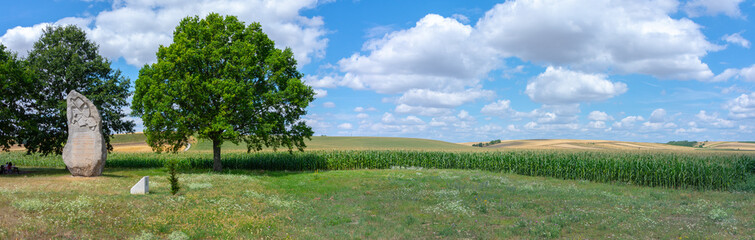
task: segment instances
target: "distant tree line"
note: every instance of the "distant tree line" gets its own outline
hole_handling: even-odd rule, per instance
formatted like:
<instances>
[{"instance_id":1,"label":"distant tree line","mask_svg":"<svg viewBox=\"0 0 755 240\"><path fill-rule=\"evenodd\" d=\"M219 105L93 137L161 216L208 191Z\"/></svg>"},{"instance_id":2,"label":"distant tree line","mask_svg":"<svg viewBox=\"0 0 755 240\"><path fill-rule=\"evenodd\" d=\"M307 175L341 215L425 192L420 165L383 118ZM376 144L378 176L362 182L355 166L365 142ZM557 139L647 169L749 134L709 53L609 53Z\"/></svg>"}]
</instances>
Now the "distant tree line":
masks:
<instances>
[{"instance_id":1,"label":"distant tree line","mask_svg":"<svg viewBox=\"0 0 755 240\"><path fill-rule=\"evenodd\" d=\"M694 147L699 144L698 143L697 141L690 141L685 140L681 141L670 141L667 143L666 144L670 145L683 146L690 147Z\"/></svg>"},{"instance_id":2,"label":"distant tree line","mask_svg":"<svg viewBox=\"0 0 755 240\"><path fill-rule=\"evenodd\" d=\"M501 143L501 140L499 139L495 139L497 140L491 140L490 142L484 143L480 143L474 144L471 146L480 147L485 147L496 144Z\"/></svg>"}]
</instances>

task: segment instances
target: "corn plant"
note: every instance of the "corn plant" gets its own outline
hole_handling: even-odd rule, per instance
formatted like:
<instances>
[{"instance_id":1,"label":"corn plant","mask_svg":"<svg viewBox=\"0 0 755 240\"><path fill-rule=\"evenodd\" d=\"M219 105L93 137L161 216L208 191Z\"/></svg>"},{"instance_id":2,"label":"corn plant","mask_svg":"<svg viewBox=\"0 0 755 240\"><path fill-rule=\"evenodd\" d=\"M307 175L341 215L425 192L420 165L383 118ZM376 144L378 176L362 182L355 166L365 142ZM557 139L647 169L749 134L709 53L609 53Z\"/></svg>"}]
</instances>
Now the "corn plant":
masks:
<instances>
[{"instance_id":1,"label":"corn plant","mask_svg":"<svg viewBox=\"0 0 755 240\"><path fill-rule=\"evenodd\" d=\"M298 171L368 169L386 169L395 166L447 169L474 169L512 173L524 175L586 180L598 182L617 182L656 187L710 189L725 190L755 174L755 155L713 152L682 153L678 152L602 151L562 151L534 150L467 152L452 152L351 150L335 151L287 152L264 152L250 153L232 152L225 155L222 163L224 167L231 169L253 169ZM114 153L107 158L106 168L158 168L163 166L167 160L178 159L187 168L208 169L212 168L212 153L194 153L168 154L140 153ZM58 157L52 156L27 155L16 153L2 153L20 166L63 167L63 161Z\"/></svg>"}]
</instances>

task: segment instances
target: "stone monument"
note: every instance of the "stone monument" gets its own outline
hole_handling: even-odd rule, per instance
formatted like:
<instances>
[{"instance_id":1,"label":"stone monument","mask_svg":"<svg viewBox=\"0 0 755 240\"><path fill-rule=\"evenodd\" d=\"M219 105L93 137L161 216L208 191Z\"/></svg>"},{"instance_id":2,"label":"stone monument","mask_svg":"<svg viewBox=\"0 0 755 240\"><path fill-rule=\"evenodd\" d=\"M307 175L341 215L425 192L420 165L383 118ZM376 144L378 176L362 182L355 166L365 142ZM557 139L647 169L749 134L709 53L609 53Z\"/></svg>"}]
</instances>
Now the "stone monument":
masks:
<instances>
[{"instance_id":1,"label":"stone monument","mask_svg":"<svg viewBox=\"0 0 755 240\"><path fill-rule=\"evenodd\" d=\"M81 176L88 177L101 176L107 156L107 150L105 141L102 135L102 129L101 118L95 105L88 98L73 90L67 96L67 112L68 138L65 146L63 150L63 160L68 169L73 176Z\"/></svg>"}]
</instances>

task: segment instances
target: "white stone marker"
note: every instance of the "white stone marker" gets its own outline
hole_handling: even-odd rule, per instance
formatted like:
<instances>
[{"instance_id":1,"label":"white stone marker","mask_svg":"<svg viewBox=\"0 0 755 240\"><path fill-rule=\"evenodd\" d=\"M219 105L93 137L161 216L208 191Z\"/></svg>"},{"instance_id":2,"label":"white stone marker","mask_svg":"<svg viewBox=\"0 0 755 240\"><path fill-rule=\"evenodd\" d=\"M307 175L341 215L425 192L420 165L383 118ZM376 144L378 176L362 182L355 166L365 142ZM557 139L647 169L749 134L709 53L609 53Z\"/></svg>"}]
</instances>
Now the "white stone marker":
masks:
<instances>
[{"instance_id":1,"label":"white stone marker","mask_svg":"<svg viewBox=\"0 0 755 240\"><path fill-rule=\"evenodd\" d=\"M149 180L148 176L144 176L146 177L141 178L141 180L132 187L130 191L131 194L147 194L149 191Z\"/></svg>"}]
</instances>

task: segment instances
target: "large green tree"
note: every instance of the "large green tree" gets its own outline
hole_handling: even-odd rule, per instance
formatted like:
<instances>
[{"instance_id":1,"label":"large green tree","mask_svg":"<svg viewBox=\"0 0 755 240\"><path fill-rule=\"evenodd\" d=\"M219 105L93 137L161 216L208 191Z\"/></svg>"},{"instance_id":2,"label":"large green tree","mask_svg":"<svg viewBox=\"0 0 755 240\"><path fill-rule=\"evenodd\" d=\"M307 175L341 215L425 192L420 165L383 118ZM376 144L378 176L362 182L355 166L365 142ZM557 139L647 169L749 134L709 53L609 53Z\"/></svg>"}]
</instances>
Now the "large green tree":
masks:
<instances>
[{"instance_id":1,"label":"large green tree","mask_svg":"<svg viewBox=\"0 0 755 240\"><path fill-rule=\"evenodd\" d=\"M30 72L26 69L24 61L18 59L15 53L6 50L5 46L0 43L0 149L7 152L11 146L19 143L19 136L30 122L26 110L31 106L32 102L28 96L35 94L32 90L34 85Z\"/></svg>"},{"instance_id":2,"label":"large green tree","mask_svg":"<svg viewBox=\"0 0 755 240\"><path fill-rule=\"evenodd\" d=\"M107 144L108 151L113 149L109 139L114 133L133 132L134 122L124 119L126 115L123 108L128 106L127 99L130 95L130 80L121 76L120 71L111 69L111 62L100 55L96 44L86 38L86 33L81 29L73 25L63 26L47 27L39 40L35 43L26 60L29 68L33 73L34 90L36 94L32 97L34 104L27 110L30 114L33 124L24 130L26 133L21 135L22 142L29 152L39 152L46 155L51 153L60 154L68 137L66 113L66 96L72 89L88 97L98 109L102 119L102 133Z\"/></svg>"},{"instance_id":3,"label":"large green tree","mask_svg":"<svg viewBox=\"0 0 755 240\"><path fill-rule=\"evenodd\" d=\"M173 43L167 47L161 46L157 53L157 63L143 66L136 81L134 100L132 104L133 114L142 117L148 144L155 150L175 152L185 145L193 135L212 141L213 147L214 171L222 171L220 146L226 141L238 144L242 142L246 143L248 151L262 149L263 145L275 149L285 146L290 151L295 148L302 152L305 146L304 138L310 138L314 131L298 118L307 113L305 109L314 98L314 91L301 81L302 75L296 68L296 63L291 49L278 50L257 23L246 25L233 16L221 16L214 13L201 20L198 16L184 18L176 28L173 35Z\"/></svg>"}]
</instances>

